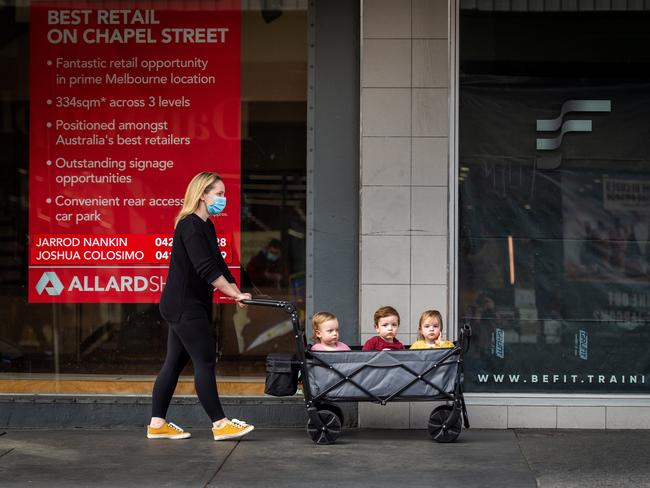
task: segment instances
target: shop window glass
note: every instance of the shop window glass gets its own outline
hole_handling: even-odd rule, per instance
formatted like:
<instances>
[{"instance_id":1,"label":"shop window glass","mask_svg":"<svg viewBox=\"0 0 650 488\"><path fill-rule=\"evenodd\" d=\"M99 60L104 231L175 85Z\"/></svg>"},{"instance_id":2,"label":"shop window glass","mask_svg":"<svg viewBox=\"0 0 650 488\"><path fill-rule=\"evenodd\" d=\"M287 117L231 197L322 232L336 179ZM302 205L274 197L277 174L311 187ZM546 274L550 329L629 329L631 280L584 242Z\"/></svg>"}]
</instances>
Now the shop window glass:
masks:
<instances>
[{"instance_id":1,"label":"shop window glass","mask_svg":"<svg viewBox=\"0 0 650 488\"><path fill-rule=\"evenodd\" d=\"M459 142L459 316L473 325L475 339L467 361L466 383L468 391L501 392L647 393L650 389L650 218L650 150L647 118L650 111L650 66L648 12L612 11L609 4L601 11L563 11L553 2L532 3L515 13L508 4L484 4L480 9L468 4L460 11Z\"/></svg>"},{"instance_id":2,"label":"shop window glass","mask_svg":"<svg viewBox=\"0 0 650 488\"><path fill-rule=\"evenodd\" d=\"M0 11L1 36L0 59L3 75L0 85L1 126L0 231L0 379L52 377L56 375L156 375L165 356L166 325L159 315L157 304L139 303L27 303L29 191L29 130L30 84L39 82L29 77L30 2L3 2ZM265 8L267 3L241 1L241 288L254 294L295 301L303 312L305 292L307 28L307 2L275 3L273 9ZM214 322L219 334L218 374L222 377L259 376L264 375L264 358L268 352L293 348L293 340L286 314L270 308L239 310L232 304L219 304L214 306ZM129 8L149 8L157 2L129 2ZM189 365L184 374L193 374ZM10 386L1 391L12 391Z\"/></svg>"}]
</instances>

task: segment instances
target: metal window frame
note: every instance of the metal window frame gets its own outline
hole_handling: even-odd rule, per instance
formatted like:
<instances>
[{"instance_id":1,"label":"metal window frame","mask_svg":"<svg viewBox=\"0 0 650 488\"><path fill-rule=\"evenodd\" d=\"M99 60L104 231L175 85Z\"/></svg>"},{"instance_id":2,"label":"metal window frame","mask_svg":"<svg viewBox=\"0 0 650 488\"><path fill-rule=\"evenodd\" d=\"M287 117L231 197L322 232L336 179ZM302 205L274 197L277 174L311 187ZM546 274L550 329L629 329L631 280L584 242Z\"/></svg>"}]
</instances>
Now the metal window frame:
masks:
<instances>
[{"instance_id":1,"label":"metal window frame","mask_svg":"<svg viewBox=\"0 0 650 488\"><path fill-rule=\"evenodd\" d=\"M448 175L448 285L448 324L454 324L448 328L453 340L458 338L461 317L458 312L458 224L459 217L458 206L459 195L457 186L459 169L458 154L458 115L459 89L458 74L459 66L458 62L459 50L458 34L459 35L458 23L460 4L460 0L448 0L448 35L449 95Z\"/></svg>"}]
</instances>

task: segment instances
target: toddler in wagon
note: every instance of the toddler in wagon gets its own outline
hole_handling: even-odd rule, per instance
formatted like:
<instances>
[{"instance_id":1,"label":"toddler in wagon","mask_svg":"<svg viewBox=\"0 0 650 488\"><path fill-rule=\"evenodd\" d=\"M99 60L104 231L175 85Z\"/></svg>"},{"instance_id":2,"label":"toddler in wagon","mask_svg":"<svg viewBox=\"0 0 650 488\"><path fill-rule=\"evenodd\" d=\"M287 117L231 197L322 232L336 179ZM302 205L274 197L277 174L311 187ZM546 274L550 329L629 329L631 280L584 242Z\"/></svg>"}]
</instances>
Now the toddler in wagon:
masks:
<instances>
[{"instance_id":1,"label":"toddler in wagon","mask_svg":"<svg viewBox=\"0 0 650 488\"><path fill-rule=\"evenodd\" d=\"M312 351L349 351L350 349L347 345L339 341L339 324L335 315L328 312L319 312L313 315L312 321L313 333L312 339L314 344L311 348Z\"/></svg>"},{"instance_id":2,"label":"toddler in wagon","mask_svg":"<svg viewBox=\"0 0 650 488\"><path fill-rule=\"evenodd\" d=\"M391 306L382 306L374 313L374 327L378 335L373 337L366 341L362 349L364 351L379 351L387 349L396 350L403 350L404 346L396 337L400 323L400 317L398 312Z\"/></svg>"},{"instance_id":3,"label":"toddler in wagon","mask_svg":"<svg viewBox=\"0 0 650 488\"><path fill-rule=\"evenodd\" d=\"M410 349L448 348L453 348L454 344L450 341L442 339L441 335L443 327L443 323L441 313L436 310L427 310L421 314L417 334L418 340L411 345Z\"/></svg>"}]
</instances>

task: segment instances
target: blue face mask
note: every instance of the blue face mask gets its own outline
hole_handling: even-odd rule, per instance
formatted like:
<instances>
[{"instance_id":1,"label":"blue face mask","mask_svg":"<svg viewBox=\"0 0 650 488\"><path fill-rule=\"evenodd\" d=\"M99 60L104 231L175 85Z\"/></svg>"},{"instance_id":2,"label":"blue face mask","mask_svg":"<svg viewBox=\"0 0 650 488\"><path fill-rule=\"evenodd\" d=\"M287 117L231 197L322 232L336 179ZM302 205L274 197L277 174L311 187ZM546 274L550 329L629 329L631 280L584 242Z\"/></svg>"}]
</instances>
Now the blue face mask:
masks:
<instances>
[{"instance_id":1,"label":"blue face mask","mask_svg":"<svg viewBox=\"0 0 650 488\"><path fill-rule=\"evenodd\" d=\"M267 251L266 253L266 257L268 261L273 262L277 262L280 257L281 256L277 253L271 252L272 251Z\"/></svg>"},{"instance_id":2,"label":"blue face mask","mask_svg":"<svg viewBox=\"0 0 650 488\"><path fill-rule=\"evenodd\" d=\"M208 204L207 207L208 213L211 215L217 215L225 209L226 205L226 197L216 196L213 199L212 203Z\"/></svg>"}]
</instances>

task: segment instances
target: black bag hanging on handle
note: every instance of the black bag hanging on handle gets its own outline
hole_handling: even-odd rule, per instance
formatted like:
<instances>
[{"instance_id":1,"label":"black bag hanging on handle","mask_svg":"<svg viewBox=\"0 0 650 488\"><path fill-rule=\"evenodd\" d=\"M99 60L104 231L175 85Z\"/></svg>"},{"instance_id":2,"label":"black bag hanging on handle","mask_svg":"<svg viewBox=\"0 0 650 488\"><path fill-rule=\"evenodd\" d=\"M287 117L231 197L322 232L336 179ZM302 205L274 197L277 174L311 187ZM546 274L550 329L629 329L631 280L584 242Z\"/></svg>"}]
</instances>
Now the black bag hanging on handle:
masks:
<instances>
[{"instance_id":1,"label":"black bag hanging on handle","mask_svg":"<svg viewBox=\"0 0 650 488\"><path fill-rule=\"evenodd\" d=\"M266 369L265 394L281 397L294 395L297 391L300 366L294 354L288 353L269 353L266 359Z\"/></svg>"}]
</instances>

